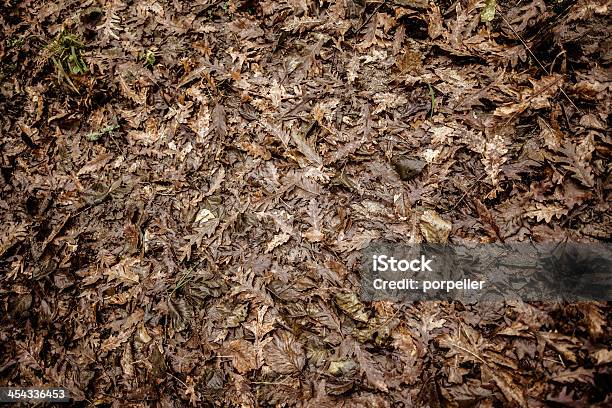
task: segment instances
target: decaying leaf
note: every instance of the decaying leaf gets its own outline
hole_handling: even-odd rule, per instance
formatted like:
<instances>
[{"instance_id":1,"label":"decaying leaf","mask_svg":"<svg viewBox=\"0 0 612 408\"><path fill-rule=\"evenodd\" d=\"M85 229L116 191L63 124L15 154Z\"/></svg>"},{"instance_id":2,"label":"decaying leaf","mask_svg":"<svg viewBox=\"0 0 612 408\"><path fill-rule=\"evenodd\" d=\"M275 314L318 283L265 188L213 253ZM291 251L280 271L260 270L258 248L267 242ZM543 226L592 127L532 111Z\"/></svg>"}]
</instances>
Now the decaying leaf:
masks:
<instances>
[{"instance_id":1,"label":"decaying leaf","mask_svg":"<svg viewBox=\"0 0 612 408\"><path fill-rule=\"evenodd\" d=\"M365 309L363 304L355 293L351 292L345 293L337 293L335 296L336 303L337 303L341 310L355 320L363 322L368 322L369 318L369 315Z\"/></svg>"},{"instance_id":2,"label":"decaying leaf","mask_svg":"<svg viewBox=\"0 0 612 408\"><path fill-rule=\"evenodd\" d=\"M360 345L355 344L355 355L359 364L360 370L366 377L368 383L376 388L381 391L387 392L388 390L384 377L380 369L376 365L366 350L362 349Z\"/></svg>"},{"instance_id":3,"label":"decaying leaf","mask_svg":"<svg viewBox=\"0 0 612 408\"><path fill-rule=\"evenodd\" d=\"M541 203L537 203L532 207L525 211L525 216L527 217L536 218L537 222L545 221L548 223L552 222L553 217L559 218L568 213L568 209L561 206L548 205Z\"/></svg>"},{"instance_id":4,"label":"decaying leaf","mask_svg":"<svg viewBox=\"0 0 612 408\"><path fill-rule=\"evenodd\" d=\"M425 210L420 218L420 230L427 242L432 243L446 243L452 229L452 225L450 222L443 219L433 210Z\"/></svg>"},{"instance_id":5,"label":"decaying leaf","mask_svg":"<svg viewBox=\"0 0 612 408\"><path fill-rule=\"evenodd\" d=\"M496 5L496 0L486 0L485 5L481 11L480 18L482 22L488 22L492 21L495 17L496 8L497 4Z\"/></svg>"},{"instance_id":6,"label":"decaying leaf","mask_svg":"<svg viewBox=\"0 0 612 408\"><path fill-rule=\"evenodd\" d=\"M275 371L282 374L288 374L298 372L302 370L306 362L305 355L301 345L292 335L284 331L274 336L274 341L268 344L265 349L265 359L267 364Z\"/></svg>"},{"instance_id":7,"label":"decaying leaf","mask_svg":"<svg viewBox=\"0 0 612 408\"><path fill-rule=\"evenodd\" d=\"M252 344L244 340L234 340L228 344L228 351L233 357L233 365L239 373L243 374L256 368L256 355L255 350Z\"/></svg>"}]
</instances>

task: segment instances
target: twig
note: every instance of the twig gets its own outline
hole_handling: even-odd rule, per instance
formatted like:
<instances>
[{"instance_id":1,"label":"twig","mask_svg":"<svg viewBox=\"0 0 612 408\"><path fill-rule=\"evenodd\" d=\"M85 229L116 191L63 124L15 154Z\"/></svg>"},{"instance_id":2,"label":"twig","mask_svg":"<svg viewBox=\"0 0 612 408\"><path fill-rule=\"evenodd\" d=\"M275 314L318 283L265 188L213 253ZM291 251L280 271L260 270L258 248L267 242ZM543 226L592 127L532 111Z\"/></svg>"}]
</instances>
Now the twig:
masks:
<instances>
[{"instance_id":1,"label":"twig","mask_svg":"<svg viewBox=\"0 0 612 408\"><path fill-rule=\"evenodd\" d=\"M547 71L543 64L539 60L531 50L523 39L515 30L512 26L505 18L503 15L500 15L502 19L510 28L514 34L520 41L525 48L538 64L546 75ZM581 113L583 113L574 103L560 86L559 90L564 96L572 105L575 108Z\"/></svg>"},{"instance_id":2,"label":"twig","mask_svg":"<svg viewBox=\"0 0 612 408\"><path fill-rule=\"evenodd\" d=\"M451 208L443 213L444 214L445 214L454 210L463 200L470 192L470 191L475 185L486 177L486 174L481 175L477 180L472 183L469 189L464 190L464 194L459 198Z\"/></svg>"},{"instance_id":3,"label":"twig","mask_svg":"<svg viewBox=\"0 0 612 408\"><path fill-rule=\"evenodd\" d=\"M427 83L429 89L429 93L431 98L431 102L430 119L432 118L434 113L435 113L436 103L435 94L433 89L430 83Z\"/></svg>"},{"instance_id":4,"label":"twig","mask_svg":"<svg viewBox=\"0 0 612 408\"><path fill-rule=\"evenodd\" d=\"M372 18L385 3L386 5L387 0L383 0L369 16L359 27L359 28L354 31L354 34L357 35L365 25L369 23L369 22Z\"/></svg>"},{"instance_id":5,"label":"twig","mask_svg":"<svg viewBox=\"0 0 612 408\"><path fill-rule=\"evenodd\" d=\"M181 380L177 377L171 373L167 372L167 376L168 375L174 378L175 379L185 387L187 387L187 385Z\"/></svg>"}]
</instances>

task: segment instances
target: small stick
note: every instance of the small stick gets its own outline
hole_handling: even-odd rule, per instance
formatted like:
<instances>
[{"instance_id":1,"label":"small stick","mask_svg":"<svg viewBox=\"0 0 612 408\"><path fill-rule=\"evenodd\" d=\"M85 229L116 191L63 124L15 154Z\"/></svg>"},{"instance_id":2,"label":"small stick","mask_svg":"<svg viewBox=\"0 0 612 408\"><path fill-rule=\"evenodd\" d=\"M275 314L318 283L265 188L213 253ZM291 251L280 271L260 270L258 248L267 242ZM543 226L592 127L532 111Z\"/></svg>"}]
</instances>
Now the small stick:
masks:
<instances>
[{"instance_id":1,"label":"small stick","mask_svg":"<svg viewBox=\"0 0 612 408\"><path fill-rule=\"evenodd\" d=\"M355 35L359 33L364 26L369 23L369 22L372 18L378 11L387 1L388 0L383 0L370 15L359 27L358 29L354 31L354 33Z\"/></svg>"},{"instance_id":2,"label":"small stick","mask_svg":"<svg viewBox=\"0 0 612 408\"><path fill-rule=\"evenodd\" d=\"M527 45L523 39L515 30L512 26L505 18L503 15L500 15L503 20L510 28L514 34L520 41L525 48L538 64L543 71L547 74L547 71L543 64L539 60ZM565 92L562 88L559 88L561 92L565 97L572 105L575 108L582 113L582 112L574 103Z\"/></svg>"}]
</instances>

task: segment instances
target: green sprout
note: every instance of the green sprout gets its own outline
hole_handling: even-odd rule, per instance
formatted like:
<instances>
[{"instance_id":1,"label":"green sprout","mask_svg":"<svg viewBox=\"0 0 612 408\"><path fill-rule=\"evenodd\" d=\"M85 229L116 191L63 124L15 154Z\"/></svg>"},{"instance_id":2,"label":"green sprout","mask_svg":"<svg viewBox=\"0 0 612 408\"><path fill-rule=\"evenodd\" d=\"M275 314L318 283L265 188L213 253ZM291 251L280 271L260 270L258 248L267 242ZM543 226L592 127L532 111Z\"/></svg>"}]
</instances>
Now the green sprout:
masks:
<instances>
[{"instance_id":1,"label":"green sprout","mask_svg":"<svg viewBox=\"0 0 612 408\"><path fill-rule=\"evenodd\" d=\"M25 42L25 36L21 37L10 38L6 39L6 47L9 48L18 48L22 46Z\"/></svg>"},{"instance_id":2,"label":"green sprout","mask_svg":"<svg viewBox=\"0 0 612 408\"><path fill-rule=\"evenodd\" d=\"M104 135L112 132L119 127L116 125L109 125L97 131L96 131L89 133L85 136L87 140L91 141L93 142L98 140Z\"/></svg>"},{"instance_id":3,"label":"green sprout","mask_svg":"<svg viewBox=\"0 0 612 408\"><path fill-rule=\"evenodd\" d=\"M155 54L151 49L147 49L144 53L143 57L145 64L145 66L152 67L153 67L156 62L156 58Z\"/></svg>"},{"instance_id":4,"label":"green sprout","mask_svg":"<svg viewBox=\"0 0 612 408\"><path fill-rule=\"evenodd\" d=\"M81 50L84 45L80 39L75 35L70 33L63 29L52 42L48 44L45 50L49 58L55 66L59 82L65 81L74 90L79 94L78 90L68 75L80 75L85 73L89 70L81 54Z\"/></svg>"}]
</instances>

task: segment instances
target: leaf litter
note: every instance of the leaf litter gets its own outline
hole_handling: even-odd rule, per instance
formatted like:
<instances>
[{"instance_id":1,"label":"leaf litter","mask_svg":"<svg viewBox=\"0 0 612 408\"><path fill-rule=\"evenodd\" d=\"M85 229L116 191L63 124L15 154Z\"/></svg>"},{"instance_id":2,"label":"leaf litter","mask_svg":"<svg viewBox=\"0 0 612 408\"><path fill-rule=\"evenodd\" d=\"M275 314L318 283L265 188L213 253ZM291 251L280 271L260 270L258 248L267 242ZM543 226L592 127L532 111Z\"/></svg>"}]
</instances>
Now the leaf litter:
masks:
<instances>
[{"instance_id":1,"label":"leaf litter","mask_svg":"<svg viewBox=\"0 0 612 408\"><path fill-rule=\"evenodd\" d=\"M70 1L6 2L0 8L0 189L0 386L64 386L76 400L99 406L549 406L606 406L610 404L610 306L604 302L558 304L510 302L493 306L442 302L407 304L361 301L358 268L361 249L381 238L405 244L424 242L609 241L610 76L609 2L600 0L460 1L271 1L127 2L116 0L80 3Z\"/></svg>"}]
</instances>

